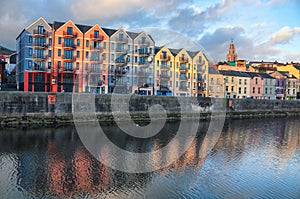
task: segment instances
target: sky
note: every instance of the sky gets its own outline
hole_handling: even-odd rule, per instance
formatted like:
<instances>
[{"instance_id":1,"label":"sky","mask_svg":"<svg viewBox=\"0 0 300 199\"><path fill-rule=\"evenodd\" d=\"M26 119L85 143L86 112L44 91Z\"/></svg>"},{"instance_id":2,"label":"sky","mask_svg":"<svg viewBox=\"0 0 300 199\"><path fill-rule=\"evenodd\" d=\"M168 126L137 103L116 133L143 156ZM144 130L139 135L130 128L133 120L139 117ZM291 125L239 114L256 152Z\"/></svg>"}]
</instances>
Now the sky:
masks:
<instances>
[{"instance_id":1,"label":"sky","mask_svg":"<svg viewBox=\"0 0 300 199\"><path fill-rule=\"evenodd\" d=\"M145 30L155 38L157 46L167 44L173 48L188 48L181 38L188 38L198 46L203 48L211 61L216 62L225 60L230 41L234 41L238 58L250 61L259 61L300 62L300 0L294 0L25 0L1 0L0 9L0 45L10 48L15 50L16 38L23 29L41 16L50 23L54 21L66 21L71 20L78 24L94 25L98 24L103 27L118 29L123 26L126 30ZM174 32L176 36L172 36Z\"/></svg>"}]
</instances>

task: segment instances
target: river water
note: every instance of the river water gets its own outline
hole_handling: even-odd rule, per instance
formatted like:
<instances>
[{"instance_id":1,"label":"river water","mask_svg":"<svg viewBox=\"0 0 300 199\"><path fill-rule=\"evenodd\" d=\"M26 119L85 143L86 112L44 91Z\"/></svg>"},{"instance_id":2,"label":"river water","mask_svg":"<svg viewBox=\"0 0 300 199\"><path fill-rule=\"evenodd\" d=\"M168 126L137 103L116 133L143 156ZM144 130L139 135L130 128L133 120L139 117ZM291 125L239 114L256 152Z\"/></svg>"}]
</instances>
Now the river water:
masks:
<instances>
[{"instance_id":1,"label":"river water","mask_svg":"<svg viewBox=\"0 0 300 199\"><path fill-rule=\"evenodd\" d=\"M276 118L274 119L258 119L226 120L222 133L213 149L204 160L199 151L208 127L208 122L200 122L198 135L184 154L172 164L156 171L145 173L128 173L115 170L108 167L96 160L87 150L82 143L76 131L75 126L31 129L0 129L0 198L151 198L300 198L300 118ZM174 129L178 128L178 123L167 123L160 135L151 140L139 140L123 135L116 126L109 126L103 127L117 144L129 150L148 151L168 143L172 138ZM158 161L166 157L156 157ZM172 153L176 153L175 147ZM106 158L110 158L109 153Z\"/></svg>"}]
</instances>

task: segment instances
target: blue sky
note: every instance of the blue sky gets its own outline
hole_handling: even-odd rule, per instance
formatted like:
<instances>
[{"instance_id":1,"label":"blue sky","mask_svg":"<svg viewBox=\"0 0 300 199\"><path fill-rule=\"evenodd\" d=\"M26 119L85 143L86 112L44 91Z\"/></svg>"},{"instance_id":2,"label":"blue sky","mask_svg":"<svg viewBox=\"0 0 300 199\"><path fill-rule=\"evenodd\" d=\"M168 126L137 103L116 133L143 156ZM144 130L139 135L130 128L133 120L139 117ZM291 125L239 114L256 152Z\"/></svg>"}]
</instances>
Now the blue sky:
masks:
<instances>
[{"instance_id":1,"label":"blue sky","mask_svg":"<svg viewBox=\"0 0 300 199\"><path fill-rule=\"evenodd\" d=\"M153 35L160 45L169 38L173 38L166 33L166 29L174 32L175 31L191 39L203 47L209 55L215 61L224 61L231 38L235 43L239 59L245 59L249 61L273 61L277 60L281 62L300 61L300 2L297 0L188 0L184 1L176 0L66 0L2 0L0 8L0 44L10 48L15 49L15 39L22 29L40 17L45 18L48 22L73 20L75 23L93 25L97 23L104 27L116 28L123 27L130 30L144 29L150 27L159 29L159 34Z\"/></svg>"}]
</instances>

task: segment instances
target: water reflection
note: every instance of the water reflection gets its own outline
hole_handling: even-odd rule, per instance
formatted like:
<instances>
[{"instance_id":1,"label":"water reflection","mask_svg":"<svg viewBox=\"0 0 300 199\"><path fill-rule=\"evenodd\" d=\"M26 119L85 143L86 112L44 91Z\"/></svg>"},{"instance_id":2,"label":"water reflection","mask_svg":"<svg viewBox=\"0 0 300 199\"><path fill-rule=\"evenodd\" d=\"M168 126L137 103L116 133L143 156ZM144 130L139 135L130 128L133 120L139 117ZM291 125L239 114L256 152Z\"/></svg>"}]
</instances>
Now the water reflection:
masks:
<instances>
[{"instance_id":1,"label":"water reflection","mask_svg":"<svg viewBox=\"0 0 300 199\"><path fill-rule=\"evenodd\" d=\"M0 198L57 197L92 198L136 198L147 197L151 198L196 197L236 197L245 198L262 196L263 197L284 197L297 198L300 194L300 172L299 168L300 162L300 125L299 118L279 118L277 119L227 120L223 132L216 145L208 157L204 159L209 143L203 142L208 126L208 122L201 122L199 128L197 137L187 151L176 161L168 167L155 172L140 174L125 173L113 170L100 163L92 156L88 152L82 144L73 126L62 127L49 129L0 129ZM173 132L179 124L169 123L160 135L151 139L136 140L121 133L117 127L104 127L111 140L124 149L134 151L147 151L158 150L169 142L174 136ZM153 157L158 164L173 154L179 154L178 147L172 146L167 154L158 153ZM101 150L101 155L109 159L111 155L110 148L104 146ZM124 162L130 166L135 166L125 158ZM178 146L185 143L178 142Z\"/></svg>"}]
</instances>

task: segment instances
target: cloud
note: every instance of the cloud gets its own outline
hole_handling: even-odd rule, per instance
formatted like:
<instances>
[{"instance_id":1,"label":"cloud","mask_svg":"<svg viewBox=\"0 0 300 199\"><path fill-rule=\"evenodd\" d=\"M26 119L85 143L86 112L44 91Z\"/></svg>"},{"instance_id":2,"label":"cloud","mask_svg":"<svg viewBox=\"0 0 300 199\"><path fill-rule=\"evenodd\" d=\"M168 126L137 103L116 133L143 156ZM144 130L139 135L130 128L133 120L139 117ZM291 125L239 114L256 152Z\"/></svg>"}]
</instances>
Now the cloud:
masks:
<instances>
[{"instance_id":1,"label":"cloud","mask_svg":"<svg viewBox=\"0 0 300 199\"><path fill-rule=\"evenodd\" d=\"M280 30L276 32L271 35L270 42L273 44L280 44L287 43L296 35L300 33L300 27L296 27L292 28L288 26L286 26L280 29Z\"/></svg>"}]
</instances>

